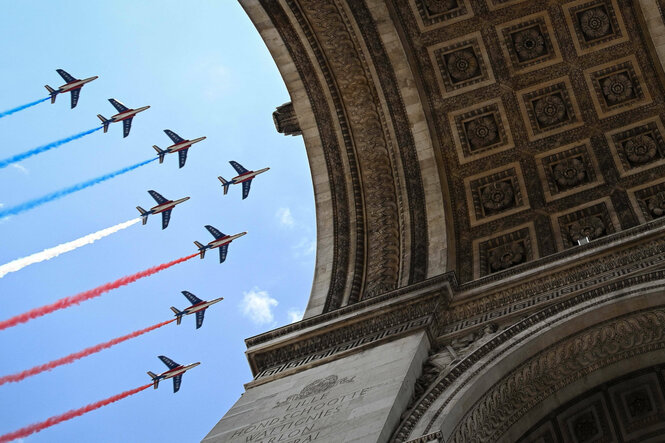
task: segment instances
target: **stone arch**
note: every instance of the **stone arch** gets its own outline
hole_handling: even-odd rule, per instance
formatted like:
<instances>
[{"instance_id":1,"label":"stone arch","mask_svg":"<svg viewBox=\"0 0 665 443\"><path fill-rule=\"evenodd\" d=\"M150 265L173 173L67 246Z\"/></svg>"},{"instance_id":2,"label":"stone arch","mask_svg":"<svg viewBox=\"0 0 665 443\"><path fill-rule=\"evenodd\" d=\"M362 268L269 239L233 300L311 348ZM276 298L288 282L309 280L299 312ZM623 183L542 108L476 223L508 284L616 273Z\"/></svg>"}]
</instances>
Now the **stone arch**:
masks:
<instances>
[{"instance_id":1,"label":"stone arch","mask_svg":"<svg viewBox=\"0 0 665 443\"><path fill-rule=\"evenodd\" d=\"M530 316L490 338L446 374L438 378L410 410L393 437L393 441L401 442L437 431L442 432L442 441L451 442L496 441L515 441L552 410L589 388L636 370L665 362L665 318L664 281L660 280L628 291L614 292L601 298L585 301L583 295L556 305Z\"/></svg>"},{"instance_id":2,"label":"stone arch","mask_svg":"<svg viewBox=\"0 0 665 443\"><path fill-rule=\"evenodd\" d=\"M286 83L304 140L312 172L317 216L317 255L313 287L305 317L326 312L406 286L447 271L447 249L445 213L435 152L412 71L384 2L291 1L242 0L242 4L268 46Z\"/></svg>"}]
</instances>

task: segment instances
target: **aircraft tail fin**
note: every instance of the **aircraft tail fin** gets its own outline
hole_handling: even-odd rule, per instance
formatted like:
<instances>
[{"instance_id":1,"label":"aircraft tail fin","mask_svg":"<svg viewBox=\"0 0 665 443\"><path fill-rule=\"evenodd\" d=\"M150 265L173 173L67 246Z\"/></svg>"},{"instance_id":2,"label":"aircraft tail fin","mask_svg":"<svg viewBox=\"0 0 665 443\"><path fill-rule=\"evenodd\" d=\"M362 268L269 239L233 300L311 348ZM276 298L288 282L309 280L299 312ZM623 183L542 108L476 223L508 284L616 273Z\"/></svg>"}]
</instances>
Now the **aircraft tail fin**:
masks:
<instances>
[{"instance_id":1,"label":"aircraft tail fin","mask_svg":"<svg viewBox=\"0 0 665 443\"><path fill-rule=\"evenodd\" d=\"M230 184L230 183L220 176L218 176L218 178L222 184L223 188L224 192L223 190L224 195L226 195L228 191Z\"/></svg>"},{"instance_id":2,"label":"aircraft tail fin","mask_svg":"<svg viewBox=\"0 0 665 443\"><path fill-rule=\"evenodd\" d=\"M157 375L150 371L147 371L147 374L152 378L153 382L154 389L156 389L158 388L159 380Z\"/></svg>"},{"instance_id":3,"label":"aircraft tail fin","mask_svg":"<svg viewBox=\"0 0 665 443\"><path fill-rule=\"evenodd\" d=\"M194 241L195 245L198 247L201 259L203 259L205 255L205 250L206 250L205 246L197 241Z\"/></svg>"},{"instance_id":4,"label":"aircraft tail fin","mask_svg":"<svg viewBox=\"0 0 665 443\"><path fill-rule=\"evenodd\" d=\"M167 152L167 151L160 149L158 146L154 145L153 144L153 148L157 151L159 159L159 164L163 163L164 157Z\"/></svg>"},{"instance_id":5,"label":"aircraft tail fin","mask_svg":"<svg viewBox=\"0 0 665 443\"><path fill-rule=\"evenodd\" d=\"M176 308L172 306L169 308L175 313L177 325L180 325L182 319L183 313Z\"/></svg>"},{"instance_id":6,"label":"aircraft tail fin","mask_svg":"<svg viewBox=\"0 0 665 443\"><path fill-rule=\"evenodd\" d=\"M111 122L112 121L108 120L100 114L97 114L98 117L102 122L103 127L104 131L102 132L106 133L108 130L109 125Z\"/></svg>"},{"instance_id":7,"label":"aircraft tail fin","mask_svg":"<svg viewBox=\"0 0 665 443\"><path fill-rule=\"evenodd\" d=\"M144 226L147 222L149 213L139 206L136 207L139 212L140 212L142 219L142 223Z\"/></svg>"},{"instance_id":8,"label":"aircraft tail fin","mask_svg":"<svg viewBox=\"0 0 665 443\"><path fill-rule=\"evenodd\" d=\"M48 85L45 85L45 87L48 91L50 95L52 105L54 103L55 103L58 92Z\"/></svg>"}]
</instances>

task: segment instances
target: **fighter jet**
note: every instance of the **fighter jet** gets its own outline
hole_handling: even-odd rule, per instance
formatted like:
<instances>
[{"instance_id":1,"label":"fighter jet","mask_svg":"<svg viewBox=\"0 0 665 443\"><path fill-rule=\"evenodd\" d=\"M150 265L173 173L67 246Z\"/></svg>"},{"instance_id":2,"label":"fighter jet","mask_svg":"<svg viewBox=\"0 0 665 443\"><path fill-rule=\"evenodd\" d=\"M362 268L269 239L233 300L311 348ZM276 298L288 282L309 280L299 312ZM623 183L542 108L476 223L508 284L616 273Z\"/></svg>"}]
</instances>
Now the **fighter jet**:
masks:
<instances>
[{"instance_id":1,"label":"fighter jet","mask_svg":"<svg viewBox=\"0 0 665 443\"><path fill-rule=\"evenodd\" d=\"M162 229L166 229L169 223L172 209L177 205L189 199L191 197L186 197L175 201L171 200L168 200L154 190L149 190L148 192L156 201L158 205L153 207L148 211L137 205L137 209L141 214L143 225L146 225L149 214L155 214L162 213Z\"/></svg>"},{"instance_id":2,"label":"fighter jet","mask_svg":"<svg viewBox=\"0 0 665 443\"><path fill-rule=\"evenodd\" d=\"M166 154L178 152L179 156L179 167L181 168L185 165L188 149L194 144L206 139L206 137L200 137L193 140L185 140L169 129L165 129L164 132L170 137L174 144L168 147L164 151L154 144L153 147L157 152L159 157L159 163L162 163Z\"/></svg>"},{"instance_id":3,"label":"fighter jet","mask_svg":"<svg viewBox=\"0 0 665 443\"><path fill-rule=\"evenodd\" d=\"M223 177L219 176L218 178L221 182L224 189L224 195L226 195L231 184L235 184L242 183L242 199L247 198L250 190L251 182L256 176L270 169L271 168L264 168L257 171L249 171L235 161L230 161L230 163L239 175L227 182Z\"/></svg>"},{"instance_id":4,"label":"fighter jet","mask_svg":"<svg viewBox=\"0 0 665 443\"><path fill-rule=\"evenodd\" d=\"M182 291L182 293L190 302L192 306L186 308L182 311L180 311L176 308L172 306L170 308L175 314L177 321L177 325L181 324L182 316L196 313L196 329L199 329L202 325L204 318L204 311L210 306L224 299L223 297L208 301L204 301L187 291Z\"/></svg>"},{"instance_id":5,"label":"fighter jet","mask_svg":"<svg viewBox=\"0 0 665 443\"><path fill-rule=\"evenodd\" d=\"M198 247L201 259L203 259L207 249L219 248L220 254L220 263L224 262L226 258L229 244L235 239L245 235L248 232L243 232L233 235L226 235L210 225L206 225L205 228L216 238L205 246L197 241L193 243Z\"/></svg>"},{"instance_id":6,"label":"fighter jet","mask_svg":"<svg viewBox=\"0 0 665 443\"><path fill-rule=\"evenodd\" d=\"M188 365L181 365L175 362L166 356L161 355L157 357L170 369L158 375L150 371L146 372L152 379L154 385L154 389L157 389L160 380L164 380L169 378L173 378L173 391L174 393L178 391L180 387L183 373L192 368L200 364L200 362L193 363Z\"/></svg>"},{"instance_id":7,"label":"fighter jet","mask_svg":"<svg viewBox=\"0 0 665 443\"><path fill-rule=\"evenodd\" d=\"M98 78L98 76L94 76L86 79L77 79L75 78L65 71L61 69L57 69L56 72L67 82L56 90L46 84L45 87L49 92L51 99L51 104L55 103L57 94L67 92L71 92L71 109L75 108L79 99L81 88L86 84Z\"/></svg>"},{"instance_id":8,"label":"fighter jet","mask_svg":"<svg viewBox=\"0 0 665 443\"><path fill-rule=\"evenodd\" d=\"M104 129L104 133L106 133L110 123L123 121L123 138L128 136L130 132L132 120L136 114L150 108L150 106L146 106L135 109L130 109L120 102L110 97L109 101L117 110L119 114L112 116L110 120L98 113L98 117L102 122Z\"/></svg>"}]
</instances>

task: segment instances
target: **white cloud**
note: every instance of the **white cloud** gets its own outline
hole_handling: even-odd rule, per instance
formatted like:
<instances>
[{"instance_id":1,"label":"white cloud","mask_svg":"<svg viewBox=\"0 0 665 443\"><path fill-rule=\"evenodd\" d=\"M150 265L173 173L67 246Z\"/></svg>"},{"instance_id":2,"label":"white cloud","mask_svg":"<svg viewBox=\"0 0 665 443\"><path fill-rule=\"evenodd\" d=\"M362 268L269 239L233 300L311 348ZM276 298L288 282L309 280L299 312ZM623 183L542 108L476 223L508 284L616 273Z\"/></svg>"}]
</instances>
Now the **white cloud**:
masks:
<instances>
[{"instance_id":1,"label":"white cloud","mask_svg":"<svg viewBox=\"0 0 665 443\"><path fill-rule=\"evenodd\" d=\"M29 174L29 170L20 164L16 163L14 163L10 165L10 166L18 170L24 174L27 175Z\"/></svg>"},{"instance_id":2,"label":"white cloud","mask_svg":"<svg viewBox=\"0 0 665 443\"><path fill-rule=\"evenodd\" d=\"M300 310L296 308L290 308L287 313L287 315L289 319L289 323L294 323L299 321L302 320L304 314L305 313Z\"/></svg>"},{"instance_id":3,"label":"white cloud","mask_svg":"<svg viewBox=\"0 0 665 443\"><path fill-rule=\"evenodd\" d=\"M274 317L272 309L278 305L278 301L270 296L267 291L262 291L257 288L253 288L250 292L244 292L244 296L240 305L243 315L249 318L253 322L257 324L266 324L274 321Z\"/></svg>"},{"instance_id":4,"label":"white cloud","mask_svg":"<svg viewBox=\"0 0 665 443\"><path fill-rule=\"evenodd\" d=\"M295 225L295 221L291 213L290 208L279 208L277 211L276 216L281 224L281 225L286 227L291 228Z\"/></svg>"},{"instance_id":5,"label":"white cloud","mask_svg":"<svg viewBox=\"0 0 665 443\"><path fill-rule=\"evenodd\" d=\"M296 258L307 257L315 254L316 250L316 240L314 239L302 238L299 242L293 245L294 255L295 253Z\"/></svg>"},{"instance_id":6,"label":"white cloud","mask_svg":"<svg viewBox=\"0 0 665 443\"><path fill-rule=\"evenodd\" d=\"M4 203L0 203L0 208L4 207Z\"/></svg>"}]
</instances>

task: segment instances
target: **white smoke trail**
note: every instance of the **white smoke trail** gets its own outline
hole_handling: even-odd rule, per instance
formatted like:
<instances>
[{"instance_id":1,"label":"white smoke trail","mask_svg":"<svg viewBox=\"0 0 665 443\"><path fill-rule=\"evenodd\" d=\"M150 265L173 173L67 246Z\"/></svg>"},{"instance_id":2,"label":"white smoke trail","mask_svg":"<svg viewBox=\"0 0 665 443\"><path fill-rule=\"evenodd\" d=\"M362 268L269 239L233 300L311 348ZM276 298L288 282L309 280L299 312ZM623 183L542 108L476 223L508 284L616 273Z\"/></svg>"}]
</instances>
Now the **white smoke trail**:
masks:
<instances>
[{"instance_id":1,"label":"white smoke trail","mask_svg":"<svg viewBox=\"0 0 665 443\"><path fill-rule=\"evenodd\" d=\"M32 264L37 263L54 258L61 254L72 251L80 247L93 243L98 240L131 226L141 221L140 217L133 219L85 236L80 238L42 251L25 257L14 260L6 264L0 266L0 279L9 273L18 271Z\"/></svg>"}]
</instances>

